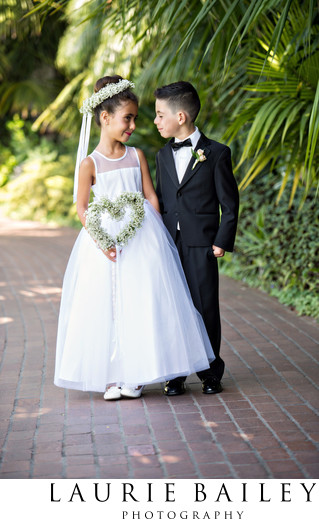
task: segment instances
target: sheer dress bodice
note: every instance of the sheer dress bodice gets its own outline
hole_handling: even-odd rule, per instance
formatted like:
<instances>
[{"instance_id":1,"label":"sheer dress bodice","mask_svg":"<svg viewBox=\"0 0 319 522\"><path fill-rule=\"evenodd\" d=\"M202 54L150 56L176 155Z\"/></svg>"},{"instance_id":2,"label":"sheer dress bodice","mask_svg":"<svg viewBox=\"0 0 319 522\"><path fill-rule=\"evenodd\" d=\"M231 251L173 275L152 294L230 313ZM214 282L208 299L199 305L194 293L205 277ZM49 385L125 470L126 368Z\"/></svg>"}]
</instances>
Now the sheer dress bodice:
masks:
<instances>
[{"instance_id":1,"label":"sheer dress bodice","mask_svg":"<svg viewBox=\"0 0 319 522\"><path fill-rule=\"evenodd\" d=\"M142 184L139 160L136 149L132 147L126 147L124 155L120 158L116 159L109 159L99 152L95 150L90 156L94 161L96 173L96 182L92 189L94 194L94 198L97 199L102 196L107 196L111 199L115 199L117 196L126 191L131 192L142 191Z\"/></svg>"}]
</instances>

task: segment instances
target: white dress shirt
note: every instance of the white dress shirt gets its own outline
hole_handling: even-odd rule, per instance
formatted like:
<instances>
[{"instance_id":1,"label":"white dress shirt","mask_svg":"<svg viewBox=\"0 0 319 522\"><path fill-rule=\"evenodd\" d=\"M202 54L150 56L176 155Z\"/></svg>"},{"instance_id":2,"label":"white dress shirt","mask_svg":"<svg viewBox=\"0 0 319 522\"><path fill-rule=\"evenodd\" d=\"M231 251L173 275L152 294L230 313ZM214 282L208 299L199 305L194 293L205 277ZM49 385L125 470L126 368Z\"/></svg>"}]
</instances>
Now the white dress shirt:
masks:
<instances>
[{"instance_id":1,"label":"white dress shirt","mask_svg":"<svg viewBox=\"0 0 319 522\"><path fill-rule=\"evenodd\" d=\"M201 135L197 127L195 127L195 131L190 135L182 140L175 138L175 142L183 141L188 138L192 141L192 147L185 146L175 151L172 149L173 156L175 164L179 182L180 184L185 174L188 165L192 157L191 149L195 150L195 148ZM178 221L177 225L177 229L180 230L180 225Z\"/></svg>"},{"instance_id":2,"label":"white dress shirt","mask_svg":"<svg viewBox=\"0 0 319 522\"><path fill-rule=\"evenodd\" d=\"M188 138L192 141L192 147L182 147L176 151L172 150L179 182L181 183L188 165L192 157L191 148L194 150L197 144L200 137L200 132L196 126L194 131L191 135L187 137L182 140L175 138L175 144Z\"/></svg>"}]
</instances>

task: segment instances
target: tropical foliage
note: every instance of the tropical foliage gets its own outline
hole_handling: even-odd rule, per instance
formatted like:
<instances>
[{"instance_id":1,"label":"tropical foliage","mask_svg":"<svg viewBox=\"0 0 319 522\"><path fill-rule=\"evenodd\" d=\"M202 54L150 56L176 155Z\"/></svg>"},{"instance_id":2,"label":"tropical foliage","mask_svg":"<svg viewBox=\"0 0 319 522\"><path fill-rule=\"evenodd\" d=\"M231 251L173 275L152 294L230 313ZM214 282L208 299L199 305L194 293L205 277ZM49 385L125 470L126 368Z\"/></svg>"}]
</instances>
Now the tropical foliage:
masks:
<instances>
[{"instance_id":1,"label":"tropical foliage","mask_svg":"<svg viewBox=\"0 0 319 522\"><path fill-rule=\"evenodd\" d=\"M42 23L37 13L24 17L33 5L32 0L3 0L0 5L0 116L4 117L9 113L20 113L24 118L37 116L57 95L64 85L64 81L54 64L57 45L64 28L64 24L57 21L56 16L53 21L46 20Z\"/></svg>"},{"instance_id":2,"label":"tropical foliage","mask_svg":"<svg viewBox=\"0 0 319 522\"><path fill-rule=\"evenodd\" d=\"M1 209L14 219L32 219L45 222L52 221L61 225L78 225L75 206L71 205L73 192L74 153L75 143L64 142L58 143L52 135L41 137L31 131L31 124L15 115L13 119L6 123L6 146L0 145L0 156L1 160L0 173L0 186L2 185L0 196ZM9 183L6 183L7 178L11 179Z\"/></svg>"},{"instance_id":3,"label":"tropical foliage","mask_svg":"<svg viewBox=\"0 0 319 522\"><path fill-rule=\"evenodd\" d=\"M276 15L275 20L265 18L263 26L263 35L258 38L260 48L249 61L247 71L256 78L255 82L245 86L245 90L256 95L246 100L235 113L225 136L236 139L241 129L248 126L248 131L244 136L243 150L238 167L247 159L254 158L240 185L244 188L270 163L272 172L277 172L282 180L277 198L279 199L288 182L292 178L289 206L291 205L296 191L299 185L303 185L305 197L312 186L318 183L318 162L319 158L317 146L319 127L319 52L318 45L319 23L311 27L307 34L308 21L298 3L293 3L275 51L270 51L265 62L265 51L269 51L269 43L276 29Z\"/></svg>"}]
</instances>

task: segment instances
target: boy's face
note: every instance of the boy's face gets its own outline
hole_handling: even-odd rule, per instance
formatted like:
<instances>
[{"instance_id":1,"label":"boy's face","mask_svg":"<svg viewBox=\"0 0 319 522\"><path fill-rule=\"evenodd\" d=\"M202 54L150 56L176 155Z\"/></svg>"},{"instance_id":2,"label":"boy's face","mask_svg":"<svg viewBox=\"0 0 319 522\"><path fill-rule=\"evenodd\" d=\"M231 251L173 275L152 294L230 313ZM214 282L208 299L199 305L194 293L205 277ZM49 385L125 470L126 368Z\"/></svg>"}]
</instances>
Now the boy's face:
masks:
<instances>
[{"instance_id":1,"label":"boy's face","mask_svg":"<svg viewBox=\"0 0 319 522\"><path fill-rule=\"evenodd\" d=\"M164 138L178 137L181 131L181 127L179 122L180 118L180 112L173 113L169 105L166 100L160 99L156 99L155 107L156 115L154 122L160 134Z\"/></svg>"}]
</instances>

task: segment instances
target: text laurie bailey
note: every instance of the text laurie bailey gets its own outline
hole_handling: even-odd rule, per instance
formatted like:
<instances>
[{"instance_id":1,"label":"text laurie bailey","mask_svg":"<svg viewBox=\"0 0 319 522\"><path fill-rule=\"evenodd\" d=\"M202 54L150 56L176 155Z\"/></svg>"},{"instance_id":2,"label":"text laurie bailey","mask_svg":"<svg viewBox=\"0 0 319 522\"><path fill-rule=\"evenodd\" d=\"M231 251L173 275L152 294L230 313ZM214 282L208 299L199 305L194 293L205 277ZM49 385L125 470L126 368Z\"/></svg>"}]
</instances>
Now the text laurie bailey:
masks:
<instances>
[{"instance_id":1,"label":"text laurie bailey","mask_svg":"<svg viewBox=\"0 0 319 522\"><path fill-rule=\"evenodd\" d=\"M51 502L90 502L95 501L100 503L109 502L118 502L131 504L160 502L165 503L173 503L185 500L185 491L182 484L173 482L154 483L150 482L139 484L128 482L91 482L83 486L78 481L69 488L64 486L59 488L59 484L51 482ZM208 486L201 482L194 482L191 489L192 497L189 496L190 490L187 491L189 502L200 503L206 502L221 503L239 502L243 503L252 501L261 503L278 502L293 502L298 487L298 501L313 502L313 497L317 492L317 483L309 481L299 482L278 482L275 489L264 482L254 482L254 487L250 486L245 482L238 484L233 488L232 483L215 480Z\"/></svg>"}]
</instances>

